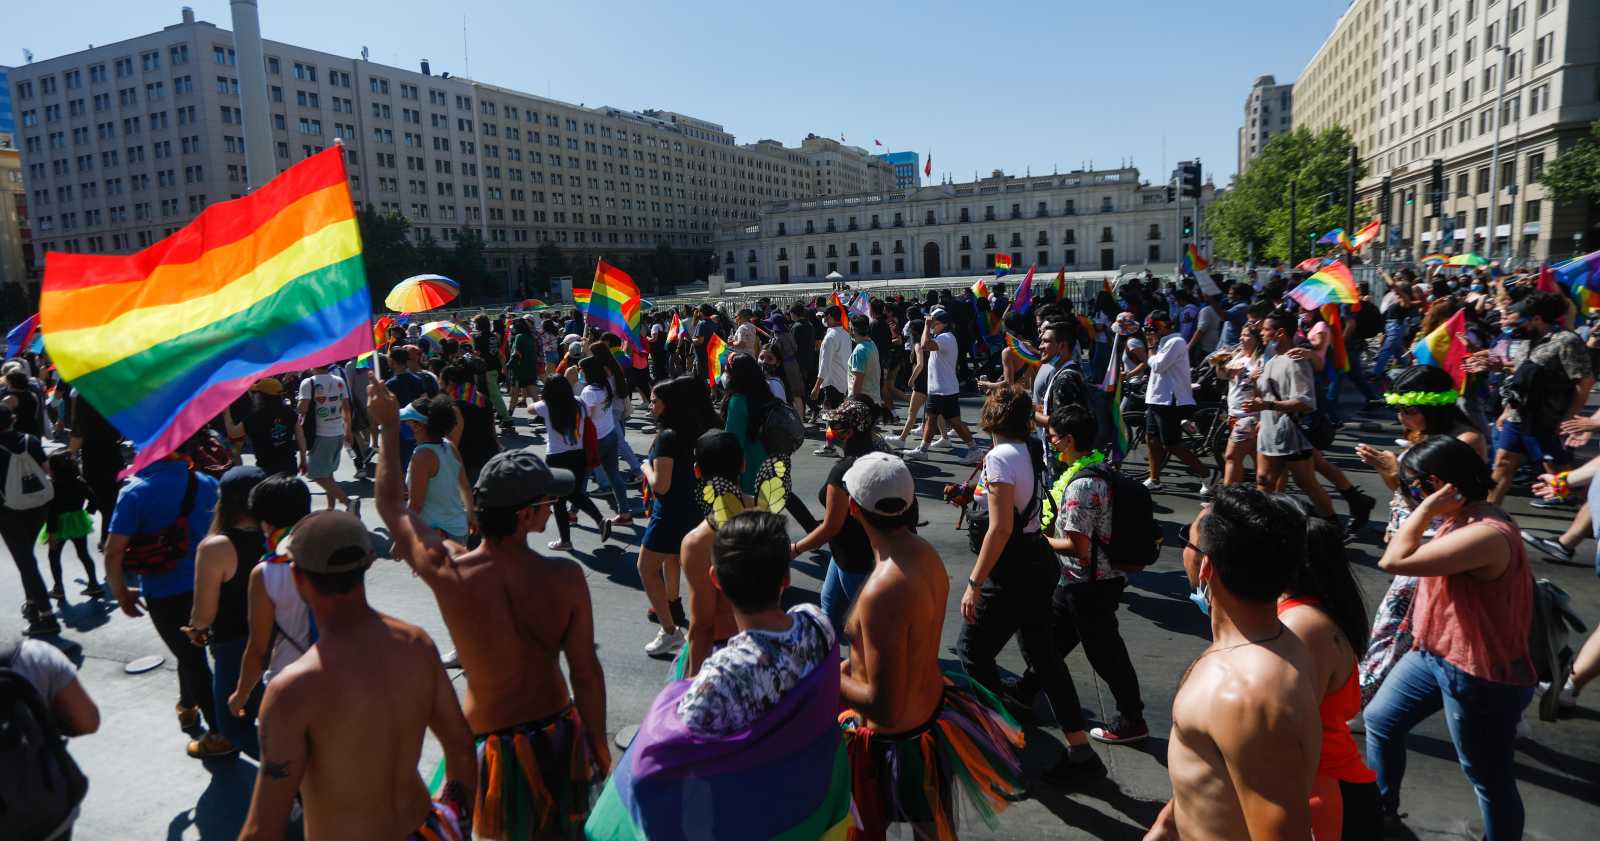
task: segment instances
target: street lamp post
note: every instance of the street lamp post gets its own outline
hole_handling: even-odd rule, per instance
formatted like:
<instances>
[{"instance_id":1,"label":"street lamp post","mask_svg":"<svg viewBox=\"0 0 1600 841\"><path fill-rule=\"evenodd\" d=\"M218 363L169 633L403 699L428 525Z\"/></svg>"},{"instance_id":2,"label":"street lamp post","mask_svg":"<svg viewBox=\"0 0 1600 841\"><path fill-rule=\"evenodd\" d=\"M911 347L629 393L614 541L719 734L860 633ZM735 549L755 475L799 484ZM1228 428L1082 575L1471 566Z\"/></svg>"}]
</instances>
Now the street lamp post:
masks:
<instances>
[{"instance_id":1,"label":"street lamp post","mask_svg":"<svg viewBox=\"0 0 1600 841\"><path fill-rule=\"evenodd\" d=\"M1494 125L1491 158L1489 193L1490 203L1487 236L1489 257L1495 253L1495 236L1498 223L1499 191L1499 167L1500 145L1506 85L1506 68L1509 52L1506 42L1510 34L1511 3L1507 3L1499 43L1485 47L1499 51L1498 76L1498 87L1493 116ZM1508 240L1512 237L1508 226Z\"/></svg>"}]
</instances>

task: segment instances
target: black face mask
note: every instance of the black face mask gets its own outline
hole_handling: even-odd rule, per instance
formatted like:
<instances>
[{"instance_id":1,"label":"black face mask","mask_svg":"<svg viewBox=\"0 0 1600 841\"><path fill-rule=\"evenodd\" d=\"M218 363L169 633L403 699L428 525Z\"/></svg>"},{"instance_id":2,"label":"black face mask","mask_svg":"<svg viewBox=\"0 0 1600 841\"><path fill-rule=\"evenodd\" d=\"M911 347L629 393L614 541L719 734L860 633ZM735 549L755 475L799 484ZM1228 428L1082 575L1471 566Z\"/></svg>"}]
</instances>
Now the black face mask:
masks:
<instances>
[{"instance_id":1,"label":"black face mask","mask_svg":"<svg viewBox=\"0 0 1600 841\"><path fill-rule=\"evenodd\" d=\"M769 365L762 365L763 370L769 375L775 376L779 374L782 366L775 364Z\"/></svg>"}]
</instances>

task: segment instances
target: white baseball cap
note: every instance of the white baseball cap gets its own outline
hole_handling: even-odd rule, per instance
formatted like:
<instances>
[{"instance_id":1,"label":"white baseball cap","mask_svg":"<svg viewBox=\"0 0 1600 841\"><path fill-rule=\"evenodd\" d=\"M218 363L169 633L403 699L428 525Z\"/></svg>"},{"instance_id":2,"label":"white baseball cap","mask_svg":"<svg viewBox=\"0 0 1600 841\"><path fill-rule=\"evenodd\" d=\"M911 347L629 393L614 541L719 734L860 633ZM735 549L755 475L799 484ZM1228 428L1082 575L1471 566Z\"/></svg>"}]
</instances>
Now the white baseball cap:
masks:
<instances>
[{"instance_id":1,"label":"white baseball cap","mask_svg":"<svg viewBox=\"0 0 1600 841\"><path fill-rule=\"evenodd\" d=\"M843 482L850 497L864 510L886 516L901 515L911 508L915 494L915 482L905 462L900 458L887 453L874 452L860 456L844 475Z\"/></svg>"}]
</instances>

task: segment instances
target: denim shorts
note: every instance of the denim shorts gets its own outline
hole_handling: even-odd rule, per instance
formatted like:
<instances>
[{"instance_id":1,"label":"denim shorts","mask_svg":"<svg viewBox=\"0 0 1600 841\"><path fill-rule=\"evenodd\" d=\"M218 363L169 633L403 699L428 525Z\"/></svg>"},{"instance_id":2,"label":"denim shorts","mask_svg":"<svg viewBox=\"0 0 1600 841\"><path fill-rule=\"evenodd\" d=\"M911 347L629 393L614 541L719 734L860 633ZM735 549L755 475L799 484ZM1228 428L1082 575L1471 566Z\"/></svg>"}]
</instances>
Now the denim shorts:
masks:
<instances>
[{"instance_id":1,"label":"denim shorts","mask_svg":"<svg viewBox=\"0 0 1600 841\"><path fill-rule=\"evenodd\" d=\"M1564 445L1555 431L1540 433L1524 430L1524 423L1506 420L1496 431L1495 438L1496 449L1523 454L1527 462L1541 462L1547 459L1559 464L1566 464L1569 460L1569 455Z\"/></svg>"}]
</instances>

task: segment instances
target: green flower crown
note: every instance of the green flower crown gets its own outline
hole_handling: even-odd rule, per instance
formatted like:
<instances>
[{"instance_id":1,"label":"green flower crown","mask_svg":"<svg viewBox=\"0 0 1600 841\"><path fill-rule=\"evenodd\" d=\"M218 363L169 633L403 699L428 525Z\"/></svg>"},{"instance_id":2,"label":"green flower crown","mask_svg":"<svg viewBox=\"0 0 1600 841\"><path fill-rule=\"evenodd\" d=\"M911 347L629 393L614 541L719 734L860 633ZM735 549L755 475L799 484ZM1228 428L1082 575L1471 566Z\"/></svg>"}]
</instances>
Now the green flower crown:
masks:
<instances>
[{"instance_id":1,"label":"green flower crown","mask_svg":"<svg viewBox=\"0 0 1600 841\"><path fill-rule=\"evenodd\" d=\"M1390 405L1407 406L1441 406L1452 405L1458 402L1459 396L1458 391L1453 390L1438 392L1417 391L1402 393L1390 393L1384 396L1386 403Z\"/></svg>"}]
</instances>

